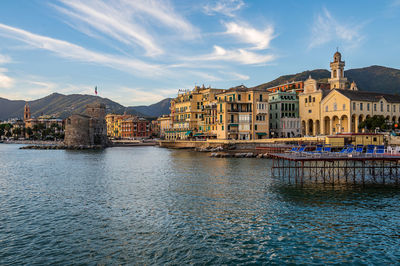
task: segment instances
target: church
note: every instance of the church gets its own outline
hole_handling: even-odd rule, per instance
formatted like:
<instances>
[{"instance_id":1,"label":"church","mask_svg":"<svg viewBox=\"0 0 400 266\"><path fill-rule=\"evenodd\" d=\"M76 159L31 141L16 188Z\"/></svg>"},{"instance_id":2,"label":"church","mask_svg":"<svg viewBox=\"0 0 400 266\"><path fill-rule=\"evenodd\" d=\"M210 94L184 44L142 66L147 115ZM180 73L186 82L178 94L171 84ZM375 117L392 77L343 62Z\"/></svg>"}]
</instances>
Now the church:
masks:
<instances>
[{"instance_id":1,"label":"church","mask_svg":"<svg viewBox=\"0 0 400 266\"><path fill-rule=\"evenodd\" d=\"M299 94L299 112L301 120L301 127L303 136L330 135L341 133L358 133L362 131L359 127L359 124L366 119L375 115L381 115L395 124L400 122L400 96L373 92L360 91L354 81L351 84L344 75L344 71L345 63L342 59L341 53L337 51L333 57L333 62L330 63L331 72L331 76L328 80L329 85L328 88L320 88L316 80L310 77L304 82L304 91Z\"/></svg>"}]
</instances>

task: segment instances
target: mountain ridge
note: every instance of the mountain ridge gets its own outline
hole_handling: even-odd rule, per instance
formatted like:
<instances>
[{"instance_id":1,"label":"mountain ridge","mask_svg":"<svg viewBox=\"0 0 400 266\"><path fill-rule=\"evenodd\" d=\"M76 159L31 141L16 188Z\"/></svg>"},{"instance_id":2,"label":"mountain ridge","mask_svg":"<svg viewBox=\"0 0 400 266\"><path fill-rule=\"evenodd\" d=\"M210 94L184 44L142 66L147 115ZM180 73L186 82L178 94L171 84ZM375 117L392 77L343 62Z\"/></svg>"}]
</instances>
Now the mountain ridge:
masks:
<instances>
[{"instance_id":1,"label":"mountain ridge","mask_svg":"<svg viewBox=\"0 0 400 266\"><path fill-rule=\"evenodd\" d=\"M103 98L98 96L83 94L75 94L65 95L56 92L42 98L30 101L18 100L10 100L0 97L0 120L4 120L12 118L22 118L25 104L28 103L30 107L32 117L37 117L44 114L46 115L50 115L64 119L72 114L79 113L84 113L87 104L93 103L99 101L106 105L106 112L120 114L126 113L146 117L157 117L162 114L169 113L169 106L166 106L166 102L170 102L170 98L167 98L157 103L147 106L138 106L138 109L143 110L143 113L135 108L137 106L132 106L126 107L107 98Z\"/></svg>"}]
</instances>

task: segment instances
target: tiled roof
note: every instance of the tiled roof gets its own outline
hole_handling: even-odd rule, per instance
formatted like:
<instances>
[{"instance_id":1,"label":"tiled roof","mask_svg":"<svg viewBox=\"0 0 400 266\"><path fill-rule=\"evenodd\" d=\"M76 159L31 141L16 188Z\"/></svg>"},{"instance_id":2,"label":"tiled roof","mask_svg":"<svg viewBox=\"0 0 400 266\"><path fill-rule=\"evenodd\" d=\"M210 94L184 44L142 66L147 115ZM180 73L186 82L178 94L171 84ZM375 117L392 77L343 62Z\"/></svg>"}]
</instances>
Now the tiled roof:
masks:
<instances>
[{"instance_id":1,"label":"tiled roof","mask_svg":"<svg viewBox=\"0 0 400 266\"><path fill-rule=\"evenodd\" d=\"M382 93L370 92L361 91L343 90L336 90L340 93L348 98L352 100L359 101L366 101L377 102L383 98L388 102L391 103L400 103L400 96L398 95L386 94Z\"/></svg>"}]
</instances>

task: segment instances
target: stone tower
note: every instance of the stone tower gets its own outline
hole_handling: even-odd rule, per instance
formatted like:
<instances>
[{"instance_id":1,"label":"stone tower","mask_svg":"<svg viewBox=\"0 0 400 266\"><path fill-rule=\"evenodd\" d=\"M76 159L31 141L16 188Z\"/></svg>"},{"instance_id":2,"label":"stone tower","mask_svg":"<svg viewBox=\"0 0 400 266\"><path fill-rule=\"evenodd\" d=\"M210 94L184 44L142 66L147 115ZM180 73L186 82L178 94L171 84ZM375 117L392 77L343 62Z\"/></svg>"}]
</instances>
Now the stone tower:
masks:
<instances>
[{"instance_id":1,"label":"stone tower","mask_svg":"<svg viewBox=\"0 0 400 266\"><path fill-rule=\"evenodd\" d=\"M86 115L87 115L93 118L104 120L106 115L106 107L104 103L96 102L95 103L89 104L86 107Z\"/></svg>"},{"instance_id":2,"label":"stone tower","mask_svg":"<svg viewBox=\"0 0 400 266\"><path fill-rule=\"evenodd\" d=\"M346 88L347 78L344 77L344 70L345 62L341 60L341 56L340 52L337 51L334 55L333 59L335 59L330 63L331 73L331 78L327 80L330 84L330 88L333 89L344 89Z\"/></svg>"},{"instance_id":3,"label":"stone tower","mask_svg":"<svg viewBox=\"0 0 400 266\"><path fill-rule=\"evenodd\" d=\"M28 103L26 103L24 109L24 121L26 121L30 119L31 119L31 117L30 108Z\"/></svg>"},{"instance_id":4,"label":"stone tower","mask_svg":"<svg viewBox=\"0 0 400 266\"><path fill-rule=\"evenodd\" d=\"M86 115L82 114L76 114L72 115L66 120L65 133L64 144L71 147L84 146L88 148L96 146L100 146L105 147L109 145L109 141L107 137L107 130L105 118L106 108L105 104L97 102L98 103L88 104L86 107Z\"/></svg>"}]
</instances>

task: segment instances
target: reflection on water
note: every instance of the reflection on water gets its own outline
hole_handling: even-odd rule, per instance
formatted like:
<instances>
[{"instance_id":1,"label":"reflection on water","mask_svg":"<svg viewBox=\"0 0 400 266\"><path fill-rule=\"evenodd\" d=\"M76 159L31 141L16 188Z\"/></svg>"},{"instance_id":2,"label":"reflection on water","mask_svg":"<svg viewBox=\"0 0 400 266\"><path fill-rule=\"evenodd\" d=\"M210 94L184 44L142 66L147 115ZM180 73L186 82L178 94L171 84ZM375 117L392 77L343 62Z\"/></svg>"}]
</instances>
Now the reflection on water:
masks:
<instances>
[{"instance_id":1,"label":"reflection on water","mask_svg":"<svg viewBox=\"0 0 400 266\"><path fill-rule=\"evenodd\" d=\"M54 151L18 150L18 145L0 145L0 264L66 264L77 263L124 264L128 263L143 264L181 264L194 263L225 264L248 263L334 263L373 264L399 263L400 257L398 249L400 242L400 193L395 189L309 186L302 188L286 184L269 176L270 161L263 159L210 158L205 154L179 150L170 150L153 147L113 148L102 151Z\"/></svg>"}]
</instances>

